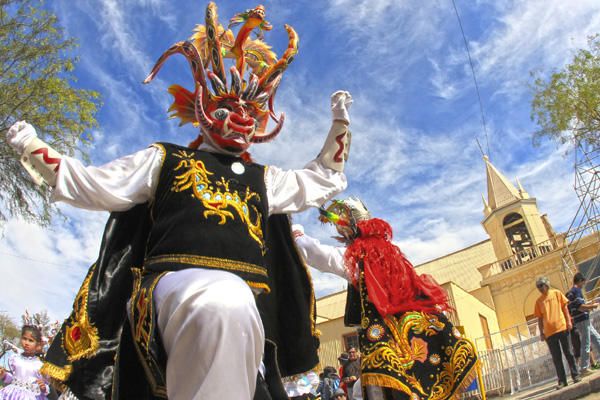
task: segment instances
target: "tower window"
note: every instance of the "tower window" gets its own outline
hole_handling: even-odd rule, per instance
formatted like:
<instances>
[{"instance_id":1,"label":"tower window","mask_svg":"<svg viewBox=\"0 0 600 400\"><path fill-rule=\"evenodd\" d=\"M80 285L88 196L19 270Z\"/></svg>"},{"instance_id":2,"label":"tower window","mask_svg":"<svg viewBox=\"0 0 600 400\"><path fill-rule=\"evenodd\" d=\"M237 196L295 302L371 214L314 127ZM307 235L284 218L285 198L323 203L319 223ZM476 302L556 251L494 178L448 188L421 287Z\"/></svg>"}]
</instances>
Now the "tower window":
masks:
<instances>
[{"instance_id":1,"label":"tower window","mask_svg":"<svg viewBox=\"0 0 600 400\"><path fill-rule=\"evenodd\" d=\"M503 227L512 250L517 259L517 263L525 262L535 257L533 243L522 216L517 213L511 213L506 216L503 221Z\"/></svg>"}]
</instances>

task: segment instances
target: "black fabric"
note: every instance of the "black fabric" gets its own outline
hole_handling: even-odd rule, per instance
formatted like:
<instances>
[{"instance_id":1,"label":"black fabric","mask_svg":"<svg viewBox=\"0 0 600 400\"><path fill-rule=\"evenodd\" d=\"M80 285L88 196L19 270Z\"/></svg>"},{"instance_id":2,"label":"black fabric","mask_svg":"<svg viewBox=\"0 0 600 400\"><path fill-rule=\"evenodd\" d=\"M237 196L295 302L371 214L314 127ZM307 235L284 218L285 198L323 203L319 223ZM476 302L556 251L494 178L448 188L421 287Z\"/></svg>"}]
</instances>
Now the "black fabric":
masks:
<instances>
[{"instance_id":1,"label":"black fabric","mask_svg":"<svg viewBox=\"0 0 600 400\"><path fill-rule=\"evenodd\" d=\"M307 268L298 252L291 234L291 226L287 215L272 215L269 219L267 234L267 257L269 268L269 284L271 292L257 297L257 304L265 329L266 338L275 345L279 370L282 376L288 376L308 371L318 364L318 353L319 341L315 334L316 312L316 302L310 276Z\"/></svg>"},{"instance_id":2,"label":"black fabric","mask_svg":"<svg viewBox=\"0 0 600 400\"><path fill-rule=\"evenodd\" d=\"M344 324L349 327L359 326L361 322L361 311L360 294L358 290L350 283L347 288L346 304L344 318Z\"/></svg>"},{"instance_id":3,"label":"black fabric","mask_svg":"<svg viewBox=\"0 0 600 400\"><path fill-rule=\"evenodd\" d=\"M82 296L87 291L85 299L78 295L72 314L63 324L59 333L54 339L46 355L45 372L56 379L60 379L67 370L73 369L64 382L80 400L110 398L113 377L114 361L119 345L122 328L126 313L126 304L131 293L132 279L131 268L142 264L145 241L150 225L147 205L139 205L126 212L116 212L111 214L106 225L98 259L90 269L84 283L79 292ZM84 340L87 334L93 334L81 322L83 318L87 319L97 330L99 348L89 357L84 357L70 362L68 348L63 345L67 329L80 328L80 341Z\"/></svg>"},{"instance_id":4,"label":"black fabric","mask_svg":"<svg viewBox=\"0 0 600 400\"><path fill-rule=\"evenodd\" d=\"M265 245L263 229L266 225L268 208L264 176L264 166L242 162L241 158L181 147L169 144L161 144L166 151L152 208L153 226L148 242L147 259L152 259L153 263L146 262L145 268L157 271L190 268L188 264L160 261L164 255L197 255L224 260L233 260L260 266L264 275L265 260L264 255ZM244 279L256 282L265 278L238 270L234 272ZM243 175L235 174L232 169L233 163L244 168Z\"/></svg>"},{"instance_id":5,"label":"black fabric","mask_svg":"<svg viewBox=\"0 0 600 400\"><path fill-rule=\"evenodd\" d=\"M144 371L144 365L140 362L131 333L131 327L128 319L126 319L124 324L114 376L113 394L111 400L129 400L133 399L148 400L158 400L166 398L166 394L163 396L155 396L152 385L147 381L147 376Z\"/></svg>"}]
</instances>

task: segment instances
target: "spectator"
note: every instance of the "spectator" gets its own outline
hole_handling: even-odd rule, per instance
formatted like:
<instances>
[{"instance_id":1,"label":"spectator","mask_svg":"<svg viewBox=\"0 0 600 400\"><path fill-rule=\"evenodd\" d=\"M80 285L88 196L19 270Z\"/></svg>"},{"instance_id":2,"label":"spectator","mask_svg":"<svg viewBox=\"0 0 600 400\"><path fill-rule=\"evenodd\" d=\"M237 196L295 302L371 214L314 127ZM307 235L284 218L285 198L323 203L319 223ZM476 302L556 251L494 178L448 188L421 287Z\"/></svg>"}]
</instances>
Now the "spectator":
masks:
<instances>
[{"instance_id":1,"label":"spectator","mask_svg":"<svg viewBox=\"0 0 600 400\"><path fill-rule=\"evenodd\" d=\"M321 394L321 400L329 400L333 399L334 392L339 388L340 383L340 379L334 367L330 366L324 367L323 374L320 374L321 379L319 385L317 389L317 393Z\"/></svg>"},{"instance_id":2,"label":"spectator","mask_svg":"<svg viewBox=\"0 0 600 400\"><path fill-rule=\"evenodd\" d=\"M338 371L339 378L344 376L344 366L348 363L349 359L348 353L346 352L342 352L338 358L338 361L340 365ZM347 392L347 388L345 383L344 383L342 379L340 382L340 387L345 391L343 392Z\"/></svg>"},{"instance_id":3,"label":"spectator","mask_svg":"<svg viewBox=\"0 0 600 400\"><path fill-rule=\"evenodd\" d=\"M349 359L344 368L342 376L342 381L346 384L349 400L352 400L352 390L355 383L360 376L361 369L358 351L355 347L348 348L348 355Z\"/></svg>"},{"instance_id":4,"label":"spectator","mask_svg":"<svg viewBox=\"0 0 600 400\"><path fill-rule=\"evenodd\" d=\"M600 336L594 327L592 326L589 313L592 310L598 307L598 303L586 303L582 290L586 280L582 273L578 271L573 278L573 286L566 295L569 301L569 310L571 313L575 327L579 333L580 338L581 372L582 375L587 375L591 373L590 368L590 345L592 343L597 356L600 354Z\"/></svg>"},{"instance_id":5,"label":"spectator","mask_svg":"<svg viewBox=\"0 0 600 400\"><path fill-rule=\"evenodd\" d=\"M332 399L335 400L346 400L349 398L345 395L347 394L340 388L335 391L335 392Z\"/></svg>"},{"instance_id":6,"label":"spectator","mask_svg":"<svg viewBox=\"0 0 600 400\"><path fill-rule=\"evenodd\" d=\"M541 339L547 342L558 377L558 382L557 390L567 386L567 379L562 360L561 348L564 353L570 368L571 375L574 382L579 382L581 378L578 372L576 363L570 348L569 332L572 328L572 323L568 308L568 300L560 291L550 288L549 278L541 277L536 280L536 287L541 293L540 297L536 300L534 315L538 318L538 322L541 335Z\"/></svg>"}]
</instances>

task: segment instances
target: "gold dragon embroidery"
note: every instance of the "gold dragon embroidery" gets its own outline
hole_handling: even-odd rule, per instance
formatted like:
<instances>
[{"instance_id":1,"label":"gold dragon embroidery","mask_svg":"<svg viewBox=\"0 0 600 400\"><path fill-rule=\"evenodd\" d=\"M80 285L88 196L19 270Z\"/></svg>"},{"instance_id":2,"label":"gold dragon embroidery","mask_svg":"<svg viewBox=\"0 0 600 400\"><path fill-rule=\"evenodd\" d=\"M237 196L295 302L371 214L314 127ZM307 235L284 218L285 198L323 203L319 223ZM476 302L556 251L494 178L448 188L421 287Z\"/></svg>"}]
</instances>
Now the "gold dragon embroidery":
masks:
<instances>
[{"instance_id":1,"label":"gold dragon embroidery","mask_svg":"<svg viewBox=\"0 0 600 400\"><path fill-rule=\"evenodd\" d=\"M214 174L207 170L202 161L194 159L192 155L181 149L175 156L182 159L174 171L185 170L182 174L176 176L171 191L180 192L191 189L195 198L201 201L206 209L203 214L205 219L216 215L219 219L218 225L224 225L228 218L234 219L236 214L247 227L250 237L258 243L264 254L265 248L260 211L253 205L247 203L254 198L260 200L259 194L252 192L248 186L241 197L237 190L231 192L229 188L229 181L222 177L220 181L212 182L209 177ZM252 215L256 215L253 222Z\"/></svg>"},{"instance_id":2,"label":"gold dragon embroidery","mask_svg":"<svg viewBox=\"0 0 600 400\"><path fill-rule=\"evenodd\" d=\"M411 312L403 315L400 320L390 315L383 319L389 330L393 339L386 342L379 342L374 345L375 350L364 356L362 362L363 368L374 369L389 369L403 376L409 384L423 395L427 395L416 377L406 371L411 369L416 361L425 362L428 355L427 343L422 338L414 337L409 341L408 336L411 330L416 334L434 335L442 331L445 325L434 315L421 312ZM396 389L401 390L410 396L414 395L411 388L399 381L395 381Z\"/></svg>"}]
</instances>

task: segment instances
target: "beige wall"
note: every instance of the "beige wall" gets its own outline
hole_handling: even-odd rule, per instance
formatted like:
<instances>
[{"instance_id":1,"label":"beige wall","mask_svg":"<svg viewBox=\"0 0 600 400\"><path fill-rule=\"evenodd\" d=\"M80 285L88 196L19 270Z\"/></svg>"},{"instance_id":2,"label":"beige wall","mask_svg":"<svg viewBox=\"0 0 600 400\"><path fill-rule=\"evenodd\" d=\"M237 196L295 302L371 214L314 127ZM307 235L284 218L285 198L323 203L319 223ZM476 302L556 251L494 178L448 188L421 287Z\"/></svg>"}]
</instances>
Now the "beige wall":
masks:
<instances>
[{"instance_id":1,"label":"beige wall","mask_svg":"<svg viewBox=\"0 0 600 400\"><path fill-rule=\"evenodd\" d=\"M561 264L561 249L540 257L525 265L501 273L485 280L484 284L489 285L493 297L499 328L504 330L526 322L529 315L533 314L533 308L538 295L535 285L535 280L540 276L547 276L550 280L552 286L564 292L568 289L564 282Z\"/></svg>"},{"instance_id":2,"label":"beige wall","mask_svg":"<svg viewBox=\"0 0 600 400\"><path fill-rule=\"evenodd\" d=\"M343 316L333 320L317 324L317 328L321 331L320 341L319 356L320 363L319 370L321 372L324 366L333 366L337 368L339 367L337 359L341 353L345 351L343 339L343 335L357 331L353 328L344 327Z\"/></svg>"},{"instance_id":3,"label":"beige wall","mask_svg":"<svg viewBox=\"0 0 600 400\"><path fill-rule=\"evenodd\" d=\"M491 333L498 331L499 327L495 311L490 307L455 284L450 283L443 286L452 298L457 316L457 323L464 328L465 335L469 338L473 340L484 336L484 331L481 320L480 315L487 320L489 331ZM499 337L492 337L492 345L496 348L500 348L501 342ZM477 344L480 348L482 344L478 342Z\"/></svg>"}]
</instances>

